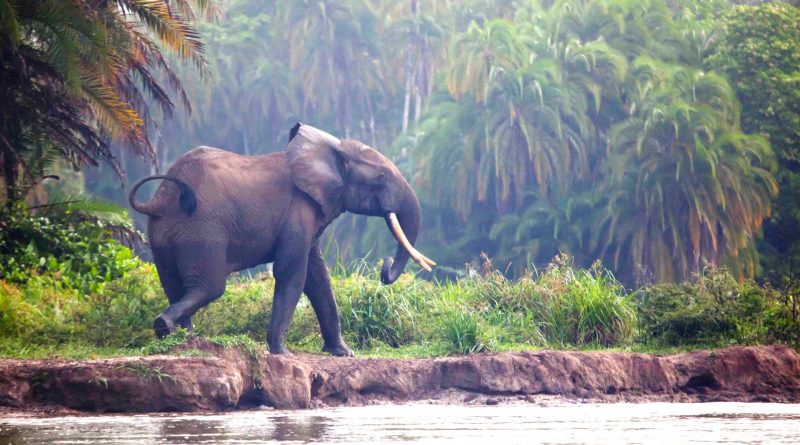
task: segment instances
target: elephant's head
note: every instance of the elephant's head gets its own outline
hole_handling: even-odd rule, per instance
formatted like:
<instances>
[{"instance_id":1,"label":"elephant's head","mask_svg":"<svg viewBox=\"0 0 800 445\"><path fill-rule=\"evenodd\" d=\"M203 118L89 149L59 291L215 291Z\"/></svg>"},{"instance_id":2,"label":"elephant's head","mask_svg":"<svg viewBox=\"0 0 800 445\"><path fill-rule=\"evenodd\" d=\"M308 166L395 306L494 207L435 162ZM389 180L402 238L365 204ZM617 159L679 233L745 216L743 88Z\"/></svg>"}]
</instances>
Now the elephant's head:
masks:
<instances>
[{"instance_id":1,"label":"elephant's head","mask_svg":"<svg viewBox=\"0 0 800 445\"><path fill-rule=\"evenodd\" d=\"M420 266L429 271L435 263L417 251L413 246L418 236L420 225L420 204L410 185L393 163L377 151L360 142L351 140L340 140L325 132L307 125L298 124L292 129L287 149L289 166L294 184L317 202L326 217L332 219L343 211L366 215L383 217L399 245L394 258L385 258L381 274L382 283L390 284L398 278L410 258L414 259Z\"/></svg>"}]
</instances>

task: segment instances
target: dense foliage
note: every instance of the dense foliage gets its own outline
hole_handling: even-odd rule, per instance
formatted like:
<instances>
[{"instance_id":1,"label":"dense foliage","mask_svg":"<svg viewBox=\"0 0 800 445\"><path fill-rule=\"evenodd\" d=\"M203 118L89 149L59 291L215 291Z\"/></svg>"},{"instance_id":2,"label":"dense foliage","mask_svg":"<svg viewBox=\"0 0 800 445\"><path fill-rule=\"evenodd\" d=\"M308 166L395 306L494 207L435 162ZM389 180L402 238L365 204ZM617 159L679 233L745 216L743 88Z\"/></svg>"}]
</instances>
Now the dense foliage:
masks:
<instances>
[{"instance_id":1,"label":"dense foliage","mask_svg":"<svg viewBox=\"0 0 800 445\"><path fill-rule=\"evenodd\" d=\"M736 277L754 277L760 268L756 241L787 173L779 153L777 163L769 141L743 119L736 83L728 82L729 71L711 61L731 26L721 26L733 5L719 0L644 1L608 0L575 0L507 2L465 1L308 1L264 2L233 0L222 23L200 28L209 50L210 80L189 82L188 95L197 106L192 116L181 112L173 124L161 127L157 151L164 166L191 147L205 143L252 155L282 149L288 128L297 120L311 122L338 135L361 139L387 152L409 177L421 197L425 222L421 241L453 273L486 252L511 275L520 276L533 265L543 265L560 252L570 253L583 268L600 258L626 284L688 279L708 264L726 265ZM334 226L338 254L348 259L388 249L392 241L380 222L345 215ZM782 196L793 196L793 185L781 187ZM797 11L793 6L780 4L781 11ZM769 86L772 96L786 88Z\"/></svg>"},{"instance_id":2,"label":"dense foliage","mask_svg":"<svg viewBox=\"0 0 800 445\"><path fill-rule=\"evenodd\" d=\"M680 346L699 344L717 345L786 342L797 344L800 340L800 314L797 303L786 295L769 288L760 287L751 281L737 282L727 271L713 268L705 271L694 283L664 284L644 288L637 293L639 324L641 341L658 343L663 345Z\"/></svg>"},{"instance_id":3,"label":"dense foliage","mask_svg":"<svg viewBox=\"0 0 800 445\"><path fill-rule=\"evenodd\" d=\"M452 230L449 216L435 234L457 248L451 256L495 243L498 260L509 261L519 270L566 250L587 263L601 257L631 284L637 268L660 281L688 278L706 263L730 263L737 275L753 276L757 262L754 240L776 193L771 149L765 139L743 133L739 128L739 104L726 79L703 69L694 54L700 50L690 24L674 18L662 1L558 1L546 9L535 3L517 13L513 21L497 20L472 25L453 48L447 94L441 94L422 123L422 139L415 149L425 193L439 208L450 209L462 222L483 224L482 230ZM476 212L492 214L477 221L471 216Z\"/></svg>"},{"instance_id":4,"label":"dense foliage","mask_svg":"<svg viewBox=\"0 0 800 445\"><path fill-rule=\"evenodd\" d=\"M77 348L88 346L90 351L100 351L102 347L121 348L141 347L153 339L152 321L163 308L166 299L161 291L154 267L133 259L135 268L129 269L123 277L107 282L105 286L87 292L63 286L63 282L57 274L31 274L25 283L19 284L0 280L0 354L26 355L42 349L56 352L64 348Z\"/></svg>"},{"instance_id":5,"label":"dense foliage","mask_svg":"<svg viewBox=\"0 0 800 445\"><path fill-rule=\"evenodd\" d=\"M58 156L74 166L97 165L98 160L115 161L108 141L115 141L139 154L154 154L147 129L172 113L174 107L170 92L176 92L188 107L188 99L178 79L162 52L165 47L183 59L190 59L199 67L203 66L202 47L196 31L190 24L196 11L213 14L216 9L212 0L181 0L122 0L100 1L65 0L0 0L0 162L4 187L3 201L12 202L23 197L25 189L34 184L43 173L43 160Z\"/></svg>"},{"instance_id":6,"label":"dense foliage","mask_svg":"<svg viewBox=\"0 0 800 445\"><path fill-rule=\"evenodd\" d=\"M619 284L599 266L590 271L577 270L562 261L538 275L529 275L518 281L508 281L497 271L489 269L462 282L437 285L406 275L394 286L383 286L377 278L377 271L334 277L334 290L342 313L343 333L347 341L361 351L401 348L426 354L464 353L528 347L630 346L635 330L635 310L631 299ZM0 348L17 355L20 342L31 350L52 348L61 344L82 344L128 348L146 345L153 337L149 324L166 301L159 289L153 266L139 263L133 270L102 289L83 295L75 291L60 289L52 274L33 275L23 284L0 282L0 331L6 337ZM269 276L230 282L224 296L194 317L196 334L212 337L244 335L259 342L263 341L269 319L273 281ZM321 346L317 321L308 301L302 301L286 340L295 348L317 351Z\"/></svg>"},{"instance_id":7,"label":"dense foliage","mask_svg":"<svg viewBox=\"0 0 800 445\"><path fill-rule=\"evenodd\" d=\"M764 274L773 284L794 289L795 295L800 289L800 233L797 229L800 225L800 25L800 9L780 2L774 2L753 6L742 6L726 13L722 21L723 31L708 64L728 76L742 104L742 128L746 131L759 133L768 136L781 168L777 172L780 194L775 204L775 216L765 225L765 238L760 248L763 254Z\"/></svg>"},{"instance_id":8,"label":"dense foliage","mask_svg":"<svg viewBox=\"0 0 800 445\"><path fill-rule=\"evenodd\" d=\"M135 234L126 216L109 207L79 208L42 193L44 181L64 168L117 159L135 175L155 168L133 158L150 154L164 167L194 145L212 145L251 155L283 149L288 129L298 120L368 143L386 152L411 180L423 207L422 249L431 252L456 281L433 284L407 275L392 287L381 286L369 267L334 279L346 339L362 351L394 349L424 353L456 353L526 347L685 346L781 341L798 344L800 233L800 108L800 14L796 7L778 1L739 8L724 0L291 0L283 1L231 0L224 21L193 26L195 12L215 17L217 2L209 0L0 1L0 159L6 208L0 216L0 352L37 354L75 345L139 348L152 340L151 322L165 304L154 270L113 239ZM196 316L197 333L227 339L262 339L268 324L272 278L232 281L225 296ZM336 222L329 253L345 260L370 253L380 256L394 242L381 221L347 216ZM302 302L288 337L294 348L318 351L317 324L310 306ZM121 201L116 165L87 174L89 192ZM753 283L760 267L776 290ZM497 266L476 266L491 256Z\"/></svg>"},{"instance_id":9,"label":"dense foliage","mask_svg":"<svg viewBox=\"0 0 800 445\"><path fill-rule=\"evenodd\" d=\"M129 239L138 235L134 230L125 210L115 205L88 201L73 201L50 205L33 215L21 206L0 210L0 279L23 284L41 274L54 276L59 287L84 293L102 292L105 285L121 278L137 264L132 251L118 242L113 235Z\"/></svg>"}]
</instances>

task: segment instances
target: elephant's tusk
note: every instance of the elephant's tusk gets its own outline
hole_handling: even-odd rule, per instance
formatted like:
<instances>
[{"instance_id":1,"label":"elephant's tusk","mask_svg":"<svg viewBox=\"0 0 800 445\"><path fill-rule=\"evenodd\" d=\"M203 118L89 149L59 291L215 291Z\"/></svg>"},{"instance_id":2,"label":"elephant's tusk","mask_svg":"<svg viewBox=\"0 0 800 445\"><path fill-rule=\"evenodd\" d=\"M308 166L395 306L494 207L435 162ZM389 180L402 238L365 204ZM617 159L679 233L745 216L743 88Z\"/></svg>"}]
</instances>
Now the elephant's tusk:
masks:
<instances>
[{"instance_id":1,"label":"elephant's tusk","mask_svg":"<svg viewBox=\"0 0 800 445\"><path fill-rule=\"evenodd\" d=\"M414 258L415 262L416 262L424 269L429 272L432 272L432 268L420 258Z\"/></svg>"},{"instance_id":2,"label":"elephant's tusk","mask_svg":"<svg viewBox=\"0 0 800 445\"><path fill-rule=\"evenodd\" d=\"M435 266L438 264L432 260L431 260L419 252L418 251L416 252L420 255L421 259L429 265L431 266Z\"/></svg>"},{"instance_id":3,"label":"elephant's tusk","mask_svg":"<svg viewBox=\"0 0 800 445\"><path fill-rule=\"evenodd\" d=\"M395 237L398 241L405 249L408 252L412 259L428 272L432 272L431 266L435 266L436 263L424 256L411 245L404 233L400 225L395 213L391 212L388 215L390 226Z\"/></svg>"}]
</instances>

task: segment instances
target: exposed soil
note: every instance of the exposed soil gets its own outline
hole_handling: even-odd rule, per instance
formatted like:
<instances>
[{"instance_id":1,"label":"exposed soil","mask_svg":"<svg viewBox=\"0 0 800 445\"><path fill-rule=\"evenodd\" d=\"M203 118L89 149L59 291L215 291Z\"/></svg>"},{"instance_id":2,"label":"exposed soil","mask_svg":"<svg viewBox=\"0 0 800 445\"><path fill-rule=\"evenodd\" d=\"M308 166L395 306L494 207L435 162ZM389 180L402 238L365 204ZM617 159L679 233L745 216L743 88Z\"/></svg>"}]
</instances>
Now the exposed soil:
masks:
<instances>
[{"instance_id":1,"label":"exposed soil","mask_svg":"<svg viewBox=\"0 0 800 445\"><path fill-rule=\"evenodd\" d=\"M666 356L629 353L539 351L473 355L460 357L408 360L343 358L305 354L290 356L266 355L257 359L235 349L225 349L194 340L190 347L208 351L209 357L152 356L81 361L42 360L0 360L0 415L48 415L81 412L169 412L221 411L266 406L283 409L428 400L445 403L490 404L513 402L550 403L555 398L564 401L587 399L594 401L682 401L800 402L800 354L786 346L739 347Z\"/></svg>"}]
</instances>

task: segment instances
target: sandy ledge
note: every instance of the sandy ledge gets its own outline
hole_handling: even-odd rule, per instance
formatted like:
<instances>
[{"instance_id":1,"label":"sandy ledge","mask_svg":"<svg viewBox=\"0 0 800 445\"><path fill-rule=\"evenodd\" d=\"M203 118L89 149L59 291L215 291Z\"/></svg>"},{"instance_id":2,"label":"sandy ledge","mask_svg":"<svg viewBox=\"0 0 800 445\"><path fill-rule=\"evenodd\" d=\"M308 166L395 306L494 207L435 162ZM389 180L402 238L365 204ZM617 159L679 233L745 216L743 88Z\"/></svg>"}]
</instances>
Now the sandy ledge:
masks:
<instances>
[{"instance_id":1,"label":"sandy ledge","mask_svg":"<svg viewBox=\"0 0 800 445\"><path fill-rule=\"evenodd\" d=\"M373 359L343 358L306 354L283 356L266 355L255 360L236 349L225 349L194 339L189 346L209 352L209 357L152 356L81 361L45 360L0 360L0 416L138 412L216 412L265 406L281 409L294 409L419 401L466 404L529 403L549 405L585 400L601 402L633 402L664 401L687 402L722 401L799 403L800 399L800 354L786 346L735 347L666 356L613 352L571 352L555 351L513 352L430 359Z\"/></svg>"}]
</instances>

